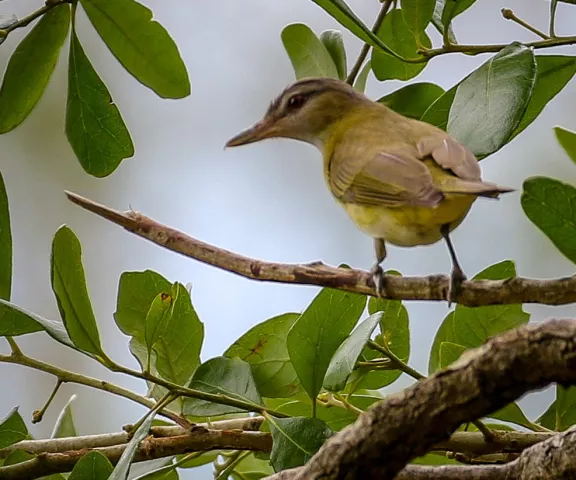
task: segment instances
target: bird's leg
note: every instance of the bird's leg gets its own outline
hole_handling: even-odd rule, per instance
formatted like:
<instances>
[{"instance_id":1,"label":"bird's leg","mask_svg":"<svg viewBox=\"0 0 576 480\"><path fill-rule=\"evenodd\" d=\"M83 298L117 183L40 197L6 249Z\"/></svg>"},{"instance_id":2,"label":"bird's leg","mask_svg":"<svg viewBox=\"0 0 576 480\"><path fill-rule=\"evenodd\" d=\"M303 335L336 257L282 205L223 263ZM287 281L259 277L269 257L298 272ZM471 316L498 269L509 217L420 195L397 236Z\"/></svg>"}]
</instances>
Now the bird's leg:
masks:
<instances>
[{"instance_id":1,"label":"bird's leg","mask_svg":"<svg viewBox=\"0 0 576 480\"><path fill-rule=\"evenodd\" d=\"M454 248L449 235L450 230L449 228L449 224L441 225L441 233L446 242L452 262L452 269L447 298L449 308L454 300L456 301L460 293L462 282L467 279L467 278L462 269L457 258Z\"/></svg>"},{"instance_id":2,"label":"bird's leg","mask_svg":"<svg viewBox=\"0 0 576 480\"><path fill-rule=\"evenodd\" d=\"M386 249L384 239L380 238L374 238L374 244L376 257L376 261L371 270L376 291L377 296L380 297L384 296L384 273L381 264L384 260L386 256Z\"/></svg>"}]
</instances>

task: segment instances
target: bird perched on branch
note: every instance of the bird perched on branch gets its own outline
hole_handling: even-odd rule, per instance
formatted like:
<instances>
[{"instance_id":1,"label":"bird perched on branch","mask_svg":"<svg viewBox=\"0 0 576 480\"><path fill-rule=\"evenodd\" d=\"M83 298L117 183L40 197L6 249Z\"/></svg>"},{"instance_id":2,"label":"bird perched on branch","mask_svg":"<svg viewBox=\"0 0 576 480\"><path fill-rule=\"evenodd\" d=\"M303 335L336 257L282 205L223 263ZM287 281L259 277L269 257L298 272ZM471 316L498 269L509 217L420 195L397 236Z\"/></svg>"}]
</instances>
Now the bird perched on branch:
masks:
<instances>
[{"instance_id":1,"label":"bird perched on branch","mask_svg":"<svg viewBox=\"0 0 576 480\"><path fill-rule=\"evenodd\" d=\"M270 105L263 119L227 141L226 147L240 146L269 138L283 137L295 139L315 145L323 154L325 179L334 199L341 204L358 227L375 240L376 261L372 269L377 295L383 295L385 291L385 278L381 265L386 256L386 242L403 247L432 244L443 238L447 244L453 267L447 296L449 303L455 300L462 282L466 277L459 263L449 235L464 219L477 197L496 197L513 189L482 181L480 168L476 157L463 145L435 126L402 116L384 105L373 101L343 81L327 78L311 78L298 81L285 89Z\"/></svg>"}]
</instances>

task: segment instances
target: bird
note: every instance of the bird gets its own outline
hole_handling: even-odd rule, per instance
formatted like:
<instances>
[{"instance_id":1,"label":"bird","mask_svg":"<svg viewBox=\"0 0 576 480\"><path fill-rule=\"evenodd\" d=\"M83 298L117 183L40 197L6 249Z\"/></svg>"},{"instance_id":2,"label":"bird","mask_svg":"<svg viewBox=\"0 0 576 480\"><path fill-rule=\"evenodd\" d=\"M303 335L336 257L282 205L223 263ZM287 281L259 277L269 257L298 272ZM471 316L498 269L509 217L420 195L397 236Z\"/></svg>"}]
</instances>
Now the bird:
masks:
<instances>
[{"instance_id":1,"label":"bird","mask_svg":"<svg viewBox=\"0 0 576 480\"><path fill-rule=\"evenodd\" d=\"M273 138L295 139L315 146L322 154L325 181L333 197L344 209L359 229L374 239L375 262L371 270L376 296L386 296L385 276L382 265L387 255L386 244L407 247L433 244L443 239L446 243L452 266L446 297L449 305L456 301L466 276L458 260L449 234L462 223L477 197L495 198L514 189L483 181L478 160L467 147L436 126L401 115L383 104L372 100L343 81L330 78L304 78L286 87L270 104L263 118L252 126L229 139L225 147L235 147Z\"/></svg>"}]
</instances>

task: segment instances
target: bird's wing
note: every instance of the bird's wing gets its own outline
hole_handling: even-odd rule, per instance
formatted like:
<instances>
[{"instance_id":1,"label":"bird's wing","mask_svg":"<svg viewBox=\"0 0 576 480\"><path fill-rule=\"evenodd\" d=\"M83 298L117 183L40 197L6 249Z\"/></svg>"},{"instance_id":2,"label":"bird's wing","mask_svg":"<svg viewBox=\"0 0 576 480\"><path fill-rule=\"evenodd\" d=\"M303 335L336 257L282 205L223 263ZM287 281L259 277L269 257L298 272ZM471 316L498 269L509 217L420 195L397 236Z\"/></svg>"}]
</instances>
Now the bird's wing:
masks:
<instances>
[{"instance_id":1,"label":"bird's wing","mask_svg":"<svg viewBox=\"0 0 576 480\"><path fill-rule=\"evenodd\" d=\"M333 194L342 201L367 205L398 207L405 206L435 206L443 199L443 194L434 184L429 170L419 158L415 149L407 145L395 147L379 153L367 162L358 163L345 158L333 159L330 175L330 184ZM340 156L346 152L338 152Z\"/></svg>"},{"instance_id":2,"label":"bird's wing","mask_svg":"<svg viewBox=\"0 0 576 480\"><path fill-rule=\"evenodd\" d=\"M418 155L423 159L430 156L435 160L438 165L447 170L451 170L456 176L464 180L480 180L481 173L478 161L472 152L463 145L448 135L440 132L436 134L422 138L417 145Z\"/></svg>"}]
</instances>

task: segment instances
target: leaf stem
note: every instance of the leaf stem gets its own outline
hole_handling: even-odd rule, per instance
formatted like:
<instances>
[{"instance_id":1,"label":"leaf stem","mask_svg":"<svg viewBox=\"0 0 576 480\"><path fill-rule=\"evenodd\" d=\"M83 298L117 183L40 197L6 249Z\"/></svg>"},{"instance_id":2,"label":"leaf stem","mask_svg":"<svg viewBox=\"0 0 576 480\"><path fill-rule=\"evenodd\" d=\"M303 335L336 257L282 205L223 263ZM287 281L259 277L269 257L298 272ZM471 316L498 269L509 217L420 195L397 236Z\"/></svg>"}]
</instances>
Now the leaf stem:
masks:
<instances>
[{"instance_id":1,"label":"leaf stem","mask_svg":"<svg viewBox=\"0 0 576 480\"><path fill-rule=\"evenodd\" d=\"M32 421L33 424L41 422L44 414L53 400L58 391L63 383L61 379L58 378L56 384L49 397L42 408L33 412L33 416Z\"/></svg>"},{"instance_id":2,"label":"leaf stem","mask_svg":"<svg viewBox=\"0 0 576 480\"><path fill-rule=\"evenodd\" d=\"M0 29L0 39L4 39L13 31L19 28L28 26L31 22L45 14L53 8L63 4L70 3L74 0L46 0L45 5L35 11L12 24L8 27L4 29Z\"/></svg>"},{"instance_id":3,"label":"leaf stem","mask_svg":"<svg viewBox=\"0 0 576 480\"><path fill-rule=\"evenodd\" d=\"M501 11L502 15L505 19L510 20L525 28L540 37L546 40L551 38L550 36L529 24L523 20L516 16L512 10L504 7Z\"/></svg>"},{"instance_id":4,"label":"leaf stem","mask_svg":"<svg viewBox=\"0 0 576 480\"><path fill-rule=\"evenodd\" d=\"M349 85L353 85L368 54L371 47L368 43L364 43L357 59L349 73L346 81ZM376 19L372 28L372 31L375 35L382 24L389 9L392 3L392 0L385 0Z\"/></svg>"},{"instance_id":5,"label":"leaf stem","mask_svg":"<svg viewBox=\"0 0 576 480\"><path fill-rule=\"evenodd\" d=\"M423 48L419 49L419 53L423 56L421 59L416 59L415 62L425 62L434 57L449 53L462 53L470 55L476 55L486 53L497 53L509 44L477 45L472 45L452 44L436 49L427 49ZM522 45L536 49L547 48L570 45L576 43L576 36L568 36L564 37L556 37L532 42L522 43Z\"/></svg>"},{"instance_id":6,"label":"leaf stem","mask_svg":"<svg viewBox=\"0 0 576 480\"><path fill-rule=\"evenodd\" d=\"M364 411L349 402L347 398L340 394L336 393L335 392L334 397L338 400L340 401L345 408L353 413L358 416L364 413Z\"/></svg>"},{"instance_id":7,"label":"leaf stem","mask_svg":"<svg viewBox=\"0 0 576 480\"><path fill-rule=\"evenodd\" d=\"M231 473L242 460L252 452L248 451L240 451L240 450L233 453L226 461L226 462L219 467L221 469L218 474L215 480L223 480L228 479Z\"/></svg>"}]
</instances>

